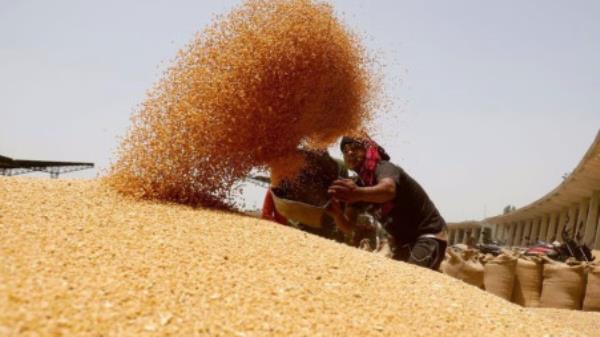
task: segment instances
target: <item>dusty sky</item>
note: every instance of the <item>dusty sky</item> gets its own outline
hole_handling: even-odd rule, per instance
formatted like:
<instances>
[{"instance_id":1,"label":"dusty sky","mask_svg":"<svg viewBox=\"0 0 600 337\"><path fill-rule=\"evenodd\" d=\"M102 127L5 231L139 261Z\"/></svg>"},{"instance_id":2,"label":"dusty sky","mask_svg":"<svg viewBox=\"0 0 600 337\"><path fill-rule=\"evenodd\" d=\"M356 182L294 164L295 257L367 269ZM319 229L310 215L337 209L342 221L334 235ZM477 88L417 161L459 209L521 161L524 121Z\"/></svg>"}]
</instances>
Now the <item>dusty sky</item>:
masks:
<instances>
[{"instance_id":1,"label":"dusty sky","mask_svg":"<svg viewBox=\"0 0 600 337\"><path fill-rule=\"evenodd\" d=\"M600 126L600 1L359 1L332 1L338 13L351 28L363 34L365 44L385 66L386 91L393 103L391 112L375 121L379 132L375 137L390 153L394 162L402 166L424 186L448 221L478 219L499 213L506 204L524 205L537 199L560 183L563 174L573 169L594 138ZM129 116L178 50L210 22L212 15L225 12L239 1L33 1L0 0L0 154L23 159L93 161L99 168L62 177L94 177L109 165L120 136L127 130ZM260 204L262 189L250 187L245 194L249 208Z\"/></svg>"}]
</instances>

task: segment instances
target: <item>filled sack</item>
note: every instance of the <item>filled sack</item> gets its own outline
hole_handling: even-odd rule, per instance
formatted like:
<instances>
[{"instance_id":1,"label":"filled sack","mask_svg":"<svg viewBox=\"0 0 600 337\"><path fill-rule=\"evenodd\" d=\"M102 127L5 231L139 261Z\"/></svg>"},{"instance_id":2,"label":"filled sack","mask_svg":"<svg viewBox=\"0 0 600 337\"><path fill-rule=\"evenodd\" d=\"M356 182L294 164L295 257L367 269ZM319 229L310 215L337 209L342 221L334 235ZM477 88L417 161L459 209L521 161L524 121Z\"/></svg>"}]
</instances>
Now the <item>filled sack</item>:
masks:
<instances>
[{"instance_id":1,"label":"filled sack","mask_svg":"<svg viewBox=\"0 0 600 337\"><path fill-rule=\"evenodd\" d=\"M540 307L552 308L571 309L577 310L581 309L585 286L585 265L581 264L569 264L557 262L547 259L543 269L543 280L542 291L540 301Z\"/></svg>"},{"instance_id":2,"label":"filled sack","mask_svg":"<svg viewBox=\"0 0 600 337\"><path fill-rule=\"evenodd\" d=\"M515 276L512 301L515 303L525 307L539 307L543 281L543 261L538 257L530 257L522 256L518 258L515 270Z\"/></svg>"},{"instance_id":3,"label":"filled sack","mask_svg":"<svg viewBox=\"0 0 600 337\"><path fill-rule=\"evenodd\" d=\"M478 252L473 250L468 250L461 252L456 252L452 250L447 251L449 257L442 263L441 271L448 275L480 288L484 290L484 267L480 261Z\"/></svg>"},{"instance_id":4,"label":"filled sack","mask_svg":"<svg viewBox=\"0 0 600 337\"><path fill-rule=\"evenodd\" d=\"M587 278L584 301L583 302L583 310L590 311L600 311L600 263L596 263L588 265L587 270Z\"/></svg>"},{"instance_id":5,"label":"filled sack","mask_svg":"<svg viewBox=\"0 0 600 337\"><path fill-rule=\"evenodd\" d=\"M517 258L514 256L506 254L502 254L496 257L488 257L485 259L484 270L484 286L485 290L509 301L511 300L513 289L515 270L517 262Z\"/></svg>"}]
</instances>

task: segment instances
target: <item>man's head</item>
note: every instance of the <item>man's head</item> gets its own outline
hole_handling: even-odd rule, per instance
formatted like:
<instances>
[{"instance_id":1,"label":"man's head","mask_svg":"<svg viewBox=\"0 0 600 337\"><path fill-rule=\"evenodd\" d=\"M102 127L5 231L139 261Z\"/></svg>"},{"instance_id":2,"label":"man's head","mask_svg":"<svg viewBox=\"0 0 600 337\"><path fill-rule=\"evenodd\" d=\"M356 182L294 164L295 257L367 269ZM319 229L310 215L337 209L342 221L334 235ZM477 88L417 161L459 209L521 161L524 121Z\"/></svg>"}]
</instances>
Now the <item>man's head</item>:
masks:
<instances>
[{"instance_id":1,"label":"man's head","mask_svg":"<svg viewBox=\"0 0 600 337\"><path fill-rule=\"evenodd\" d=\"M342 154L343 154L344 160L348 167L357 172L359 172L363 164L366 157L366 144L364 140L347 137L343 137L340 146Z\"/></svg>"},{"instance_id":2,"label":"man's head","mask_svg":"<svg viewBox=\"0 0 600 337\"><path fill-rule=\"evenodd\" d=\"M359 173L367 157L367 153L368 149L373 147L377 149L377 152L380 160L390 160L390 157L384 149L371 139L369 137L361 138L356 138L345 136L341 139L340 148L343 154L345 163L353 170Z\"/></svg>"}]
</instances>

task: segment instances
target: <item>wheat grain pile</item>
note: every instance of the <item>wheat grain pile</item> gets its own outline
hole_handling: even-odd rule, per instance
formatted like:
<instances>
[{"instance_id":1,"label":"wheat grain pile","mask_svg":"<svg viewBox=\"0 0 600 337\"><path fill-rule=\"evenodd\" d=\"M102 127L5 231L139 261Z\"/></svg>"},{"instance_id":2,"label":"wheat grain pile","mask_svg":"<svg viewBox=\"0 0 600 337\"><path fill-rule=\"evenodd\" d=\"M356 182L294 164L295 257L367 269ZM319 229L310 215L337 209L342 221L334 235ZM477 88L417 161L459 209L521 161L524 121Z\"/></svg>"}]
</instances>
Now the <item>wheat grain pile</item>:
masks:
<instances>
[{"instance_id":1,"label":"wheat grain pile","mask_svg":"<svg viewBox=\"0 0 600 337\"><path fill-rule=\"evenodd\" d=\"M549 319L563 322L568 326L573 329L589 336L600 336L600 331L598 330L600 319L600 313L596 312L585 312L577 310L554 309L550 308L532 308L531 310Z\"/></svg>"},{"instance_id":2,"label":"wheat grain pile","mask_svg":"<svg viewBox=\"0 0 600 337\"><path fill-rule=\"evenodd\" d=\"M333 9L327 4L310 0L248 0L224 17L219 17L178 54L171 67L149 94L132 119L132 127L119 148L118 159L111 169L111 184L129 195L195 205L224 206L231 204L231 186L253 168L269 166L286 167L297 169L302 165L295 149L300 145L323 149L341 136L363 128L371 118L375 102L373 95L375 87L369 61L358 39L334 16Z\"/></svg>"},{"instance_id":3,"label":"wheat grain pile","mask_svg":"<svg viewBox=\"0 0 600 337\"><path fill-rule=\"evenodd\" d=\"M0 177L0 336L399 336L587 336L584 332L571 329L565 320L549 319L442 274L387 259L270 222L218 211L197 209L177 204L162 204L125 197L100 181L56 180Z\"/></svg>"}]
</instances>

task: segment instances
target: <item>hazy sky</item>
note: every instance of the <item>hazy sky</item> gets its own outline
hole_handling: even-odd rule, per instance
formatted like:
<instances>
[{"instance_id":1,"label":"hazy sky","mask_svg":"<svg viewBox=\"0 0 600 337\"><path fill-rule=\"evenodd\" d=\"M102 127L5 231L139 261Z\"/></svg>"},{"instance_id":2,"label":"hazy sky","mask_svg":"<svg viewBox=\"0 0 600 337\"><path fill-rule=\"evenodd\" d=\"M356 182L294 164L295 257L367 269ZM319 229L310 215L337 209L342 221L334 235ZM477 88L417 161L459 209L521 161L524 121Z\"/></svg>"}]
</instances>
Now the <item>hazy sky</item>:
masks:
<instances>
[{"instance_id":1,"label":"hazy sky","mask_svg":"<svg viewBox=\"0 0 600 337\"><path fill-rule=\"evenodd\" d=\"M365 35L364 43L386 66L386 89L394 104L391 115L377 120L379 132L375 137L390 153L393 161L403 167L424 186L448 221L477 219L499 213L506 204L525 205L544 195L561 182L561 176L574 168L600 128L600 1L333 1L338 13L351 28ZM239 1L44 1L0 0L0 154L25 159L92 161L102 170L113 158L112 153L128 126L128 117L180 48L208 24L214 14L224 13ZM62 177L95 177L99 170L89 170ZM250 204L258 202L260 190L252 189L247 193Z\"/></svg>"}]
</instances>

